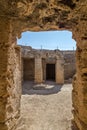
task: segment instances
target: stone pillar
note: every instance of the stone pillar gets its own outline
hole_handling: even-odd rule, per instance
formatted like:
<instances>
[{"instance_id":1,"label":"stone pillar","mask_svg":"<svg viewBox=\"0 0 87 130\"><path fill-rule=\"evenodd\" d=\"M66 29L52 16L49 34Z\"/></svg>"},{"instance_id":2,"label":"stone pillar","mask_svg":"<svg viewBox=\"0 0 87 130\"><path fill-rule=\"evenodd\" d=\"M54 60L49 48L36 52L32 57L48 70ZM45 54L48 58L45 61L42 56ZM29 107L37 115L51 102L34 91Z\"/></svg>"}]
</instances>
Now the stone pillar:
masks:
<instances>
[{"instance_id":1,"label":"stone pillar","mask_svg":"<svg viewBox=\"0 0 87 130\"><path fill-rule=\"evenodd\" d=\"M24 79L24 70L23 72L24 65L24 61L22 60L24 60L22 56L21 59L21 80L23 85Z\"/></svg>"},{"instance_id":2,"label":"stone pillar","mask_svg":"<svg viewBox=\"0 0 87 130\"><path fill-rule=\"evenodd\" d=\"M20 106L21 88L21 78L20 61L20 48L15 45L16 40L12 35L12 28L10 20L6 19L0 18L0 130L12 130L16 128L17 123L20 116Z\"/></svg>"},{"instance_id":3,"label":"stone pillar","mask_svg":"<svg viewBox=\"0 0 87 130\"><path fill-rule=\"evenodd\" d=\"M35 60L35 82L38 83L42 83L43 81L43 76L42 63L42 59L40 57L36 57Z\"/></svg>"},{"instance_id":4,"label":"stone pillar","mask_svg":"<svg viewBox=\"0 0 87 130\"><path fill-rule=\"evenodd\" d=\"M73 109L74 121L76 126L78 130L87 130L87 31L84 30L87 29L87 26L83 26L86 25L81 23L82 24L78 25L78 32L75 32L75 38L77 42L76 58L76 64L77 72L75 76L74 75L73 83L73 87L72 98L74 110ZM79 30L80 29L82 30Z\"/></svg>"},{"instance_id":5,"label":"stone pillar","mask_svg":"<svg viewBox=\"0 0 87 130\"><path fill-rule=\"evenodd\" d=\"M56 73L55 71L56 77L56 83L61 84L65 83L64 82L64 69L63 60L57 58L56 61Z\"/></svg>"}]
</instances>

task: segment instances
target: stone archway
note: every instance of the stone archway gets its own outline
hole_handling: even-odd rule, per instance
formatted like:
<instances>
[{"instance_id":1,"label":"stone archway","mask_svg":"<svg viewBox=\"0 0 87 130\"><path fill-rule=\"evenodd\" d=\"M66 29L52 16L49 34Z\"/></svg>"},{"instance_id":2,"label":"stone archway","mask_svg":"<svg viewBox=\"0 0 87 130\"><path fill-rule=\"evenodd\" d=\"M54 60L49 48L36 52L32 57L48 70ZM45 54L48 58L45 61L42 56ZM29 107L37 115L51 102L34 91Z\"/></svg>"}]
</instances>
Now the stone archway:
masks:
<instances>
[{"instance_id":1,"label":"stone archway","mask_svg":"<svg viewBox=\"0 0 87 130\"><path fill-rule=\"evenodd\" d=\"M20 66L20 55L19 57L20 50L16 45L16 36L20 36L21 32L28 30L32 31L57 30L62 30L64 29L71 30L73 34L73 38L77 41L76 61L77 73L73 81L73 103L74 111L73 109L74 117L74 121L77 126L79 130L86 130L87 128L87 10L87 1L77 0L70 0L69 2L66 0L65 1L61 0L50 0L52 1L47 0L43 1L29 0L20 0L16 1L8 0L7 1L3 0L1 1L0 2L0 53L0 129L5 130L15 129L19 118L20 104L20 99L21 91L20 93L21 79L21 73L20 75L21 70L19 66Z\"/></svg>"}]
</instances>

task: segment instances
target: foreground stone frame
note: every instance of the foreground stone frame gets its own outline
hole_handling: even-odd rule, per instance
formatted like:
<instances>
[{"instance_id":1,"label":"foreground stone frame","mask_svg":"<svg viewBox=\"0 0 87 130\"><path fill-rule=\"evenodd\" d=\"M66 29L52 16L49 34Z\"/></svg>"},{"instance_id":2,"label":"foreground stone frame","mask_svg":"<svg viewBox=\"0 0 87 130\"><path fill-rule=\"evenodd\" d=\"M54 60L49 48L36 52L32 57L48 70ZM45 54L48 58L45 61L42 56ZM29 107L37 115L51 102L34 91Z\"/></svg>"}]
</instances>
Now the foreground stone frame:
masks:
<instances>
[{"instance_id":1,"label":"foreground stone frame","mask_svg":"<svg viewBox=\"0 0 87 130\"><path fill-rule=\"evenodd\" d=\"M11 1L12 0L6 1L2 0L0 3L1 8L0 9L0 129L3 130L13 130L15 129L18 122L19 117L20 105L20 81L21 77L20 70L20 63L17 55L21 55L19 50L16 46L16 38L18 35L19 37L22 32L27 30L31 31L58 30L71 30L73 34L73 38L75 39L77 43L76 60L76 64L77 72L75 78L74 76L73 85L73 103L74 111L73 109L74 117L74 121L79 130L86 130L87 128L87 0L83 1L84 0L70 0L69 2L66 0L62 0L40 1L33 0L29 1L25 0Z\"/></svg>"},{"instance_id":2,"label":"foreground stone frame","mask_svg":"<svg viewBox=\"0 0 87 130\"><path fill-rule=\"evenodd\" d=\"M0 128L1 130L5 130L16 129L16 126L20 117L20 107L21 89L21 58L20 47L16 46L16 40L14 36L12 34L12 29L9 19L8 21L4 21L4 19L0 19L0 52ZM3 26L4 28L2 28ZM4 30L5 29L5 32Z\"/></svg>"}]
</instances>

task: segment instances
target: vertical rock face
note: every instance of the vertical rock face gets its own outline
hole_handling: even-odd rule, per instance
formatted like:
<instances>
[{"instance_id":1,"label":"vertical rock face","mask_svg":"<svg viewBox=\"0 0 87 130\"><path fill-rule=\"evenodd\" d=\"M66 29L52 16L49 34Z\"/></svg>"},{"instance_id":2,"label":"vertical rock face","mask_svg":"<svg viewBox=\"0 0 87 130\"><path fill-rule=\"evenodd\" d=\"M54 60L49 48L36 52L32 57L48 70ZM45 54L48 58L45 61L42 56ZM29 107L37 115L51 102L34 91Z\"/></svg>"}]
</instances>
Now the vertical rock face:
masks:
<instances>
[{"instance_id":1,"label":"vertical rock face","mask_svg":"<svg viewBox=\"0 0 87 130\"><path fill-rule=\"evenodd\" d=\"M9 20L4 22L4 18L2 21L0 18L0 129L3 130L9 130L16 127L15 126L15 125L20 115L20 105L21 87L21 78L20 57L20 48L16 47L14 39L11 33L12 29ZM4 30L3 28L4 26Z\"/></svg>"},{"instance_id":2,"label":"vertical rock face","mask_svg":"<svg viewBox=\"0 0 87 130\"><path fill-rule=\"evenodd\" d=\"M75 55L75 51L74 50L72 51L62 51L64 56L64 78L67 82L67 80L70 81L72 79L76 72L76 62L75 58L76 60Z\"/></svg>"},{"instance_id":3,"label":"vertical rock face","mask_svg":"<svg viewBox=\"0 0 87 130\"><path fill-rule=\"evenodd\" d=\"M86 33L87 27L86 27L84 22L82 22L77 26L77 30L75 31L76 35L75 34L76 38L75 36L77 43L77 49L76 54L77 62L76 66L77 64L77 73L75 77L74 76L73 85L73 98L74 114L74 118L77 125L79 129L79 130L83 130L87 129L87 35ZM80 25L80 29L79 27Z\"/></svg>"},{"instance_id":4,"label":"vertical rock face","mask_svg":"<svg viewBox=\"0 0 87 130\"><path fill-rule=\"evenodd\" d=\"M87 0L49 0L41 0L43 1L37 0L39 1L33 0L1 0L0 3L0 129L3 130L8 130L13 129L17 121L15 122L16 119L18 119L18 113L20 105L19 106L20 96L20 90L18 91L20 87L20 72L19 61L21 60L18 60L19 52L17 48L15 50L14 40L15 42L16 37L21 35L21 32L28 30L36 31L53 30L65 30L63 29L71 30L73 34L74 39L77 41L76 64L77 72L75 79L74 77L73 86L73 96L74 116L74 120L79 130L86 130L87 128Z\"/></svg>"},{"instance_id":5,"label":"vertical rock face","mask_svg":"<svg viewBox=\"0 0 87 130\"><path fill-rule=\"evenodd\" d=\"M36 57L35 60L35 82L40 83L44 82L43 81L43 77L42 66L42 59L40 57Z\"/></svg>"},{"instance_id":6,"label":"vertical rock face","mask_svg":"<svg viewBox=\"0 0 87 130\"><path fill-rule=\"evenodd\" d=\"M32 81L34 80L34 78L35 66L34 59L32 58L28 59L24 58L23 61L23 80L25 81L29 81L27 80Z\"/></svg>"},{"instance_id":7,"label":"vertical rock face","mask_svg":"<svg viewBox=\"0 0 87 130\"><path fill-rule=\"evenodd\" d=\"M64 64L62 59L57 59L56 62L56 83L61 84L65 83L64 82L64 65L62 64Z\"/></svg>"}]
</instances>

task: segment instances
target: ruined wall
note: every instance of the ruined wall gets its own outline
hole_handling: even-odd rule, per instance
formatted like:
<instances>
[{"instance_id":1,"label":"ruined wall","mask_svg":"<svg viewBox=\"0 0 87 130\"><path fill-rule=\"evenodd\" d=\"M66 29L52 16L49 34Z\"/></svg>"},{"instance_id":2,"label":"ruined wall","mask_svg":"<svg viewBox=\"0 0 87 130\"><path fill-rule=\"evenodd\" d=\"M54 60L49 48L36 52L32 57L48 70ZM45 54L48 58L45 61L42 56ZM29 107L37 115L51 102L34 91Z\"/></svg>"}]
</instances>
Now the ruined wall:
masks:
<instances>
[{"instance_id":1,"label":"ruined wall","mask_svg":"<svg viewBox=\"0 0 87 130\"><path fill-rule=\"evenodd\" d=\"M40 50L34 49L28 46L21 46L22 50L21 48L22 52L22 59L31 59L31 58L35 59L35 63L34 61L35 67L31 62L29 66L29 62L27 62L24 64L23 65L24 71L23 69L24 74L24 78L26 74L27 76L27 80L32 80L28 78L31 76L29 76L29 72L31 69L30 75L33 74L34 74L35 83L36 82L40 82L38 83L46 81L47 73L48 72L46 68L46 65L49 64L54 64L55 66L55 67L54 71L51 70L53 69L49 70L49 72L51 71L51 73L49 73L50 75L48 75L52 77L51 74L52 73L56 75L54 75L54 78L57 84L58 83L63 84L64 82L64 68L63 64L64 64L63 60L63 56L61 52L62 51L56 50L48 50L42 49ZM32 71L32 67L35 68L35 73L33 72ZM59 70L57 66L57 64L59 66ZM57 75L60 78L56 78ZM56 73L60 72L61 73L57 74ZM24 80L26 80L25 78Z\"/></svg>"},{"instance_id":2,"label":"ruined wall","mask_svg":"<svg viewBox=\"0 0 87 130\"><path fill-rule=\"evenodd\" d=\"M77 27L77 28L74 33L74 38L76 39L77 43L76 59L77 74L74 76L73 83L73 87L72 98L74 110L73 109L74 121L77 126L79 130L83 130L87 129L87 30L86 26L87 27L85 23L83 22L81 22ZM83 20L84 22L84 19Z\"/></svg>"},{"instance_id":3,"label":"ruined wall","mask_svg":"<svg viewBox=\"0 0 87 130\"><path fill-rule=\"evenodd\" d=\"M29 81L27 80L32 81L33 80L34 82L35 70L35 65L34 58L32 59L23 59L23 81Z\"/></svg>"},{"instance_id":4,"label":"ruined wall","mask_svg":"<svg viewBox=\"0 0 87 130\"><path fill-rule=\"evenodd\" d=\"M67 80L72 79L74 75L76 72L76 62L75 55L75 51L62 51L62 52L64 56L64 79Z\"/></svg>"},{"instance_id":5,"label":"ruined wall","mask_svg":"<svg viewBox=\"0 0 87 130\"><path fill-rule=\"evenodd\" d=\"M73 110L74 119L75 123L79 130L86 130L87 128L87 0L41 0L43 1L37 0L39 1L33 0L1 0L0 3L0 67L0 110L1 114L0 115L0 125L0 129L4 130L8 130L12 129L13 130L13 123L15 127L17 122L11 120L13 119L14 120L19 118L15 116L14 117L14 113L13 109L8 115L7 105L9 105L9 101L14 108L17 104L12 104L11 96L16 98L15 91L13 94L13 86L16 87L13 82L16 76L16 75L12 74L15 72L16 65L16 61L14 64L13 58L16 59L15 56L16 52L15 54L13 43L18 35L18 37L20 37L22 32L27 31L34 31L55 30L68 30L72 31L73 35L73 38L77 41L76 62L76 69L77 73L75 79L74 77L73 86L73 100L74 112ZM11 116L8 121L7 115ZM18 97L18 105L20 100ZM11 57L9 61L9 59L10 55ZM11 94L8 94L8 90L9 92ZM14 36L14 38L11 37ZM7 84L10 83L10 85ZM10 73L7 72L12 72ZM3 113L2 111L3 108Z\"/></svg>"},{"instance_id":6,"label":"ruined wall","mask_svg":"<svg viewBox=\"0 0 87 130\"><path fill-rule=\"evenodd\" d=\"M14 124L17 124L20 116L20 107L21 89L21 58L20 47L16 46L15 43L16 41L13 35L12 34L12 27L10 22L7 18L7 21L4 21L4 19L0 19L0 129L3 130L8 130L15 129L16 125Z\"/></svg>"},{"instance_id":7,"label":"ruined wall","mask_svg":"<svg viewBox=\"0 0 87 130\"><path fill-rule=\"evenodd\" d=\"M42 63L43 77L44 82L46 79L46 66L47 62L49 64L55 64L56 66L56 59L57 55L60 55L56 53L56 50L40 50L34 49L28 46L21 46L22 48L22 59L25 59L26 58L27 60L31 58L31 57L34 58L35 58L35 56L39 54L40 55L41 55L42 59ZM59 52L63 55L64 59L64 64L63 62L64 66L64 80L67 80L72 79L73 76L76 72L76 67L75 63L76 65L75 56L75 51L61 51ZM32 61L28 61L30 62L24 64L23 67L24 65L24 71L23 69L24 75L28 75L27 76L28 78L26 79L26 78L26 76L23 77L25 77L24 79L26 80L34 80L34 72L33 68L35 68L34 64L35 64L35 62L33 63ZM52 52L51 53L51 54L48 53ZM27 62L25 60L23 61ZM30 74L28 73L29 71L30 73ZM58 49L57 51L59 51Z\"/></svg>"}]
</instances>

